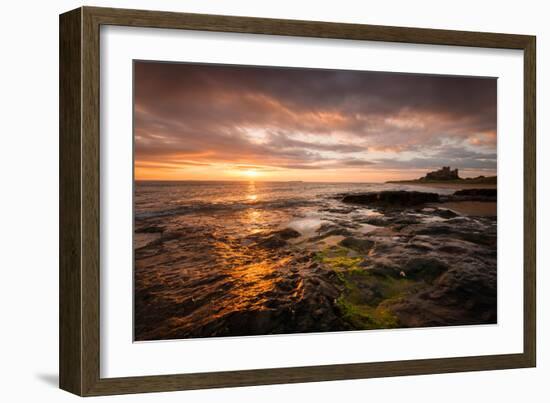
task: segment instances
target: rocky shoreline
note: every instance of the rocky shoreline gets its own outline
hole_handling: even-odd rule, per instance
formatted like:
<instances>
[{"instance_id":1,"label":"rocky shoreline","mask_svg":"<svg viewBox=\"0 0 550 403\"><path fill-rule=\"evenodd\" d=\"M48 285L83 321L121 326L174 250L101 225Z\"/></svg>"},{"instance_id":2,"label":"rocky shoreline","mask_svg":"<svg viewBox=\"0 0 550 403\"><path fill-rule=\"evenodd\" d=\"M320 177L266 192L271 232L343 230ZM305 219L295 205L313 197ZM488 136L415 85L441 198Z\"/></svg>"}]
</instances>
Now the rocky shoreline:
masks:
<instances>
[{"instance_id":1,"label":"rocky shoreline","mask_svg":"<svg viewBox=\"0 0 550 403\"><path fill-rule=\"evenodd\" d=\"M497 196L497 190L489 188L473 188L469 189L458 190L449 195L439 195L438 193L428 192L398 190L390 191L372 192L357 194L343 195L342 200L343 203L361 204L376 207L389 207L394 206L400 208L404 208L423 204L432 203L458 202L465 201L475 201L496 202Z\"/></svg>"},{"instance_id":2,"label":"rocky shoreline","mask_svg":"<svg viewBox=\"0 0 550 403\"><path fill-rule=\"evenodd\" d=\"M378 194L378 208L384 211L384 218L366 219L367 223L376 224L382 228L368 233L365 240L373 243L368 255L358 264L360 277L352 276L357 284L352 284L345 296L352 305L352 317L368 327L369 309L376 305L376 298L364 298L370 293L358 292L357 288L365 285L373 295L378 295L380 299L377 310L392 318L395 327L417 327L488 323L496 323L496 217L464 216L452 210L439 207L436 203L481 201L496 202L496 189L477 189L467 191L458 191L451 195L435 197L433 193L411 192L391 192ZM431 220L419 219L417 214L427 214L432 216ZM401 198L405 201L406 208L395 208ZM365 200L370 200L373 195L366 195ZM349 202L349 197L342 200ZM357 202L357 195L353 200Z\"/></svg>"},{"instance_id":3,"label":"rocky shoreline","mask_svg":"<svg viewBox=\"0 0 550 403\"><path fill-rule=\"evenodd\" d=\"M484 324L497 323L496 250L497 234L496 216L468 214L444 207L449 203L496 203L496 190L469 189L457 191L450 195L410 191L385 191L338 195L337 204L325 208L324 214L335 213L337 218L323 222L311 235L289 227L229 239L221 232L212 232L207 239L189 227L174 231L151 220L136 230L157 235L153 241L135 250L135 290L136 340L144 340L246 335ZM196 256L186 252L196 242L213 253ZM210 267L198 279L195 272L202 267ZM150 270L160 266L166 270Z\"/></svg>"}]
</instances>

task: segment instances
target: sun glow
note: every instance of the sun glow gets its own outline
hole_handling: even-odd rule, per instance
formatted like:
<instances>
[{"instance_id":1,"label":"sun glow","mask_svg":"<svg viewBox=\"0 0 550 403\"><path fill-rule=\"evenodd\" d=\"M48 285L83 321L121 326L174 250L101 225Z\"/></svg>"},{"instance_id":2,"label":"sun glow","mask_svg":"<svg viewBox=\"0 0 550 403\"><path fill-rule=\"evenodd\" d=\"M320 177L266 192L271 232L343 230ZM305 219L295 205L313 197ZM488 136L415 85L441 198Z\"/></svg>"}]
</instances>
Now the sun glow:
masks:
<instances>
[{"instance_id":1,"label":"sun glow","mask_svg":"<svg viewBox=\"0 0 550 403\"><path fill-rule=\"evenodd\" d=\"M250 178L254 178L258 176L259 176L259 172L253 169L247 169L249 170L242 171L241 174L245 176Z\"/></svg>"}]
</instances>

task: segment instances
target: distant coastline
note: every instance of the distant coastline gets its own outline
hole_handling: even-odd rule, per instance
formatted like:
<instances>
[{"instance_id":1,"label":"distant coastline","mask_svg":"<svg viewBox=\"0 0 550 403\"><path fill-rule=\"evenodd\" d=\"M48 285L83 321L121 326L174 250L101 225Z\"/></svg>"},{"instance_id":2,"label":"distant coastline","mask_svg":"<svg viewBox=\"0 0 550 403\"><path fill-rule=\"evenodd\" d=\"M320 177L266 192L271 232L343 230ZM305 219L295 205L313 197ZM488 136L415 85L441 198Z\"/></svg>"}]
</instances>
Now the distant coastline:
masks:
<instances>
[{"instance_id":1,"label":"distant coastline","mask_svg":"<svg viewBox=\"0 0 550 403\"><path fill-rule=\"evenodd\" d=\"M458 174L458 169L452 170L448 167L444 167L439 170L427 173L426 176L417 179L407 180L400 180L388 181L385 183L402 184L444 185L489 185L496 186L497 182L497 176L480 176L472 178L461 178Z\"/></svg>"},{"instance_id":2,"label":"distant coastline","mask_svg":"<svg viewBox=\"0 0 550 403\"><path fill-rule=\"evenodd\" d=\"M418 179L406 180L402 180L388 181L384 183L408 184L412 183L427 184L486 184L497 185L497 176L491 176L489 177L462 178L457 179L447 180L427 180L422 178Z\"/></svg>"}]
</instances>

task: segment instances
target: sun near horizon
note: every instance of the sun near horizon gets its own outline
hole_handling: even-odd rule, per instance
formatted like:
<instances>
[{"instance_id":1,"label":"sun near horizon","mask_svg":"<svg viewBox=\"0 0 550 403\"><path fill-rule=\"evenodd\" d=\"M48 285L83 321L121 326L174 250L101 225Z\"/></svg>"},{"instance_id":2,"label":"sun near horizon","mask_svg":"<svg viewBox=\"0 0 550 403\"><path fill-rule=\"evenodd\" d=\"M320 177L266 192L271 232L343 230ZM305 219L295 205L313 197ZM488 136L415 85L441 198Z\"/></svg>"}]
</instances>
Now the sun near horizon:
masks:
<instances>
[{"instance_id":1,"label":"sun near horizon","mask_svg":"<svg viewBox=\"0 0 550 403\"><path fill-rule=\"evenodd\" d=\"M203 169L194 175L187 172L183 175L176 171L163 171L156 169L136 169L135 176L135 181L238 181L261 182L300 182L321 183L325 182L332 183L336 182L347 183L382 183L390 181L418 179L426 174L431 169L419 170L412 170L392 172L383 171L379 172L326 172L319 174L304 175L300 172L294 172L290 170L281 170L274 173L251 169L243 170L239 169L229 170ZM461 171L461 178L471 178L479 176L492 176L496 174L492 172L472 170ZM438 167L431 170L440 169Z\"/></svg>"}]
</instances>

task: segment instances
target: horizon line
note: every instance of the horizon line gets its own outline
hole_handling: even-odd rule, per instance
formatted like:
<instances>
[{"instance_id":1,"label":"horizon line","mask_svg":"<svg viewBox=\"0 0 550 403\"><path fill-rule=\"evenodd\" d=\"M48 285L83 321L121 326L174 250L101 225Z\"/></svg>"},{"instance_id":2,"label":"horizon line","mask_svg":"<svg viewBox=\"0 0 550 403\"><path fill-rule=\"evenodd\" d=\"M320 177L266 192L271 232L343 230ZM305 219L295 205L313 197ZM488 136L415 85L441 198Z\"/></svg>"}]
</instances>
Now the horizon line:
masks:
<instances>
[{"instance_id":1,"label":"horizon line","mask_svg":"<svg viewBox=\"0 0 550 403\"><path fill-rule=\"evenodd\" d=\"M134 178L134 182L258 182L281 183L353 183L357 184L364 183L380 183L378 184L392 183L416 181L419 178L409 179L392 180L382 181L317 181L295 180L269 180L247 179L234 179L236 180L228 179L138 179ZM463 177L462 179L473 179L477 177ZM497 175L489 175L485 178L497 177ZM446 181L441 181L439 183L443 183ZM426 182L428 185L430 182Z\"/></svg>"}]
</instances>

